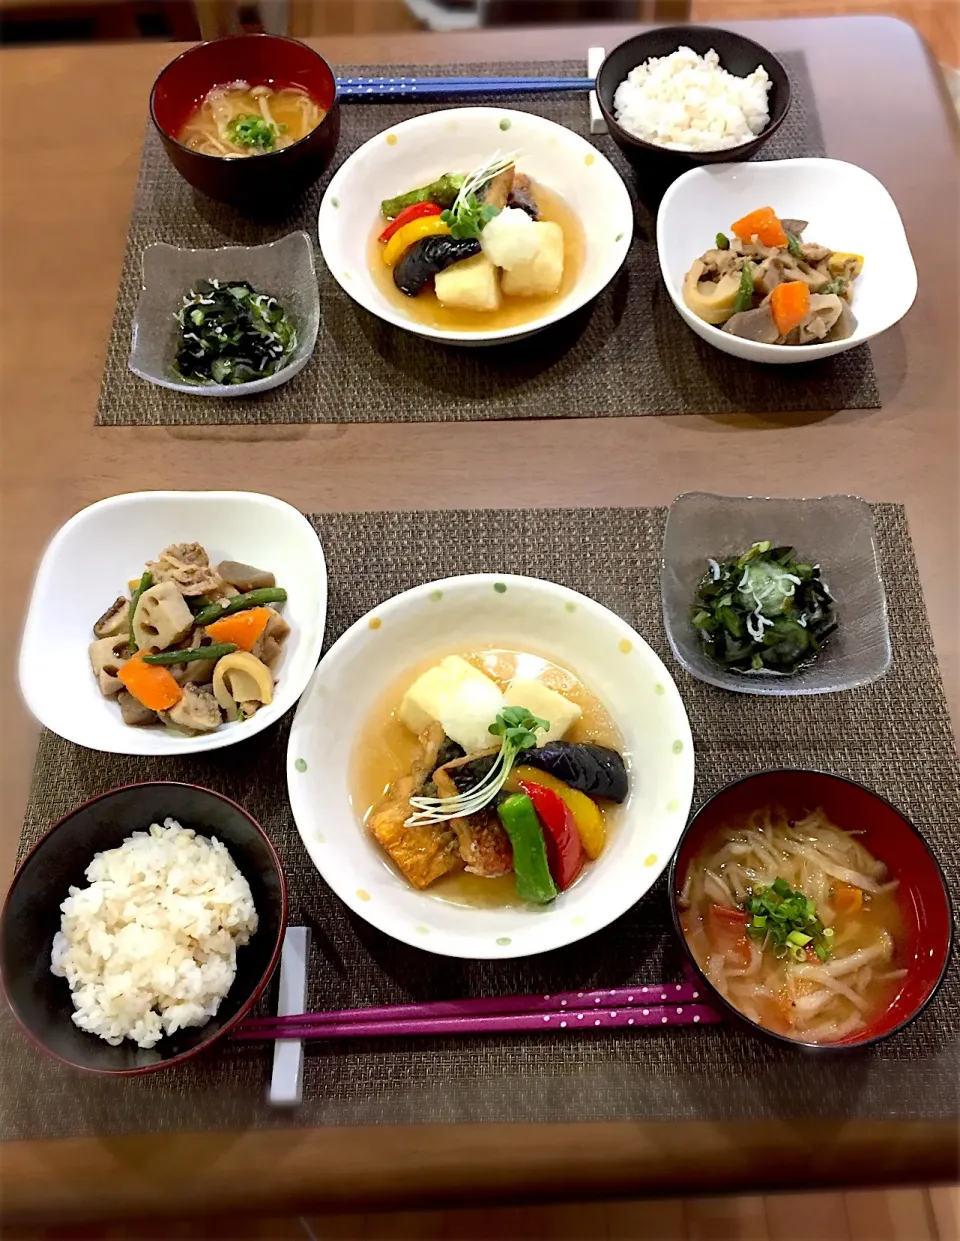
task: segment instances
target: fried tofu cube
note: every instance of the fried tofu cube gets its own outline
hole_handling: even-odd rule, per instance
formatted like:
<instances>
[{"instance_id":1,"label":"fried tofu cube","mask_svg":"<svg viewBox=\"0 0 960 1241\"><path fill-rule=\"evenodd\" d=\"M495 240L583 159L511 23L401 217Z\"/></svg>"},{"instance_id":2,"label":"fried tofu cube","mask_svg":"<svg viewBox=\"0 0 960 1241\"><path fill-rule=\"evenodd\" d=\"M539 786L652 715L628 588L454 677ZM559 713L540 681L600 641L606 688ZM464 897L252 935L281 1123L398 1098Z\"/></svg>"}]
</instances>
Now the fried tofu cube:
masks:
<instances>
[{"instance_id":1,"label":"fried tofu cube","mask_svg":"<svg viewBox=\"0 0 960 1241\"><path fill-rule=\"evenodd\" d=\"M547 721L549 725L548 732L537 734L537 744L541 745L548 741L562 739L569 730L582 716L582 710L580 706L537 680L515 677L508 686L505 693L505 699L508 706L522 706L536 716Z\"/></svg>"},{"instance_id":2,"label":"fried tofu cube","mask_svg":"<svg viewBox=\"0 0 960 1241\"><path fill-rule=\"evenodd\" d=\"M489 725L493 723L503 706L503 695L495 682L459 656L454 655L445 658L418 678L403 697L399 712L399 721L417 736L435 722L442 724L445 734L468 752L474 752L495 744L494 736L489 733Z\"/></svg>"},{"instance_id":3,"label":"fried tofu cube","mask_svg":"<svg viewBox=\"0 0 960 1241\"><path fill-rule=\"evenodd\" d=\"M538 231L540 243L537 254L530 260L503 271L501 279L502 294L509 296L542 296L555 294L559 289L563 278L564 255L563 231L560 225L551 221L540 221L533 226Z\"/></svg>"},{"instance_id":4,"label":"fried tofu cube","mask_svg":"<svg viewBox=\"0 0 960 1241\"><path fill-rule=\"evenodd\" d=\"M435 276L435 290L437 298L444 306L476 311L489 312L499 309L501 298L497 270L486 256L482 253L452 265Z\"/></svg>"}]
</instances>

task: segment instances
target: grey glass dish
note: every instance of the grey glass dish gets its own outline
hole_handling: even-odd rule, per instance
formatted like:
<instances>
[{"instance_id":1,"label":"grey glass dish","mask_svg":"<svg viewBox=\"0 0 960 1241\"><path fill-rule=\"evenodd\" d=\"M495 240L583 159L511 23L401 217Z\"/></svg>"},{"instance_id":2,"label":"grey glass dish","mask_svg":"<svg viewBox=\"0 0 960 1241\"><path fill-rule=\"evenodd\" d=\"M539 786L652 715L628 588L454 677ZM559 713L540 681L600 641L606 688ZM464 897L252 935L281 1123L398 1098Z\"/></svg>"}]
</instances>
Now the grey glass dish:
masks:
<instances>
[{"instance_id":1,"label":"grey glass dish","mask_svg":"<svg viewBox=\"0 0 960 1241\"><path fill-rule=\"evenodd\" d=\"M190 395L205 397L230 397L247 396L272 389L292 378L305 366L315 347L319 324L320 306L312 243L306 232L296 231L275 242L262 245L189 250L160 242L145 248L142 259L142 287L133 322L129 369L148 382ZM242 384L191 384L178 379L171 369L177 352L179 328L174 319L184 297L199 280L246 280L260 291L276 297L297 328L297 346L284 366L271 375Z\"/></svg>"},{"instance_id":2,"label":"grey glass dish","mask_svg":"<svg viewBox=\"0 0 960 1241\"><path fill-rule=\"evenodd\" d=\"M737 497L695 492L678 496L668 512L661 565L661 597L666 633L675 658L693 677L730 691L763 695L799 695L835 692L865 685L882 677L892 664L892 654L885 594L878 563L873 517L869 504L856 497L839 495L814 498ZM743 673L724 669L708 657L691 622L691 606L698 583L708 570L707 558L721 559L740 553L761 539L795 547L802 559L821 566L823 579L836 601L839 624L814 660L791 677L769 671Z\"/></svg>"}]
</instances>

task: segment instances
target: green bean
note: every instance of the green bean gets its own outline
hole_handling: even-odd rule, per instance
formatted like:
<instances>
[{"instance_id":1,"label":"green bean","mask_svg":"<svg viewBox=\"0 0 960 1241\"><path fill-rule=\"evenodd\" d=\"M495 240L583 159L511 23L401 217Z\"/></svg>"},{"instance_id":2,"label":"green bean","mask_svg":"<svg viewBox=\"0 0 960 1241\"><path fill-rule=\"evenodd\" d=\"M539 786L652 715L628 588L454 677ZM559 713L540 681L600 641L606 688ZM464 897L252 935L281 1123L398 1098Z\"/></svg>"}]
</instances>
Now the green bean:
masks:
<instances>
[{"instance_id":1,"label":"green bean","mask_svg":"<svg viewBox=\"0 0 960 1241\"><path fill-rule=\"evenodd\" d=\"M221 643L193 648L172 650L143 656L143 663L151 665L170 665L201 660L216 660L238 649L235 643Z\"/></svg>"},{"instance_id":2,"label":"green bean","mask_svg":"<svg viewBox=\"0 0 960 1241\"><path fill-rule=\"evenodd\" d=\"M142 575L139 583L131 595L129 626L129 639L131 647L135 652L138 648L134 626L134 620L137 606L141 595L153 586L153 576L151 571L146 570Z\"/></svg>"},{"instance_id":3,"label":"green bean","mask_svg":"<svg viewBox=\"0 0 960 1241\"><path fill-rule=\"evenodd\" d=\"M287 592L281 587L263 587L233 597L220 604L215 604L201 610L194 618L196 625L204 627L224 617L246 609L267 604L287 601Z\"/></svg>"}]
</instances>

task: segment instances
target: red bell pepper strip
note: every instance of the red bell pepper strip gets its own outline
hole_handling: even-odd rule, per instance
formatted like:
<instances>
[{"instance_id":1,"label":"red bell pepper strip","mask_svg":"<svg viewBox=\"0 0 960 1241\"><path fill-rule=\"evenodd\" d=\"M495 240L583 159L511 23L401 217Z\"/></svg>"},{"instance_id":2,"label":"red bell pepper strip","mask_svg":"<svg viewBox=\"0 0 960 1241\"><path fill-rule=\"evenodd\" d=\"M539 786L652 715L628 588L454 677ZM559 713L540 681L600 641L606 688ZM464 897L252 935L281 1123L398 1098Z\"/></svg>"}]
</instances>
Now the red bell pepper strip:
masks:
<instances>
[{"instance_id":1,"label":"red bell pepper strip","mask_svg":"<svg viewBox=\"0 0 960 1241\"><path fill-rule=\"evenodd\" d=\"M386 243L400 228L414 220L435 215L440 215L442 210L440 206L431 202L419 202L406 207L391 221L378 238L379 242Z\"/></svg>"},{"instance_id":2,"label":"red bell pepper strip","mask_svg":"<svg viewBox=\"0 0 960 1241\"><path fill-rule=\"evenodd\" d=\"M566 889L573 883L583 866L584 853L573 813L559 795L544 786L521 780L520 786L530 799L543 825L549 865L551 874L561 891Z\"/></svg>"}]
</instances>

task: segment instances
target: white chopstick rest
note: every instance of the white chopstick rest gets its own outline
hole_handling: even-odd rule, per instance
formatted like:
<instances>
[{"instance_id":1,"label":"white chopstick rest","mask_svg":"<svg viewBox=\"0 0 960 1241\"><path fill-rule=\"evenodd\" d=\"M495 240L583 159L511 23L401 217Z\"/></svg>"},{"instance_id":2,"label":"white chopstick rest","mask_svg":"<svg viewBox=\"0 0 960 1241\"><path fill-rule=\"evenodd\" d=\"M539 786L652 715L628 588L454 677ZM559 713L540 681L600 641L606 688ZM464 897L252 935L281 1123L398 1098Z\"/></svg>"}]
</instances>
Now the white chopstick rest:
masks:
<instances>
[{"instance_id":1,"label":"white chopstick rest","mask_svg":"<svg viewBox=\"0 0 960 1241\"><path fill-rule=\"evenodd\" d=\"M306 1011L310 938L310 929L303 927L288 927L285 934L281 958L277 1016L299 1015ZM277 1040L274 1047L272 1078L267 1099L271 1105L283 1107L298 1105L302 1099L304 1044L302 1040Z\"/></svg>"},{"instance_id":2,"label":"white chopstick rest","mask_svg":"<svg viewBox=\"0 0 960 1241\"><path fill-rule=\"evenodd\" d=\"M590 91L589 98L590 134L604 134L608 132L606 123L599 106L596 91ZM595 80L606 55L605 49L601 47L593 47L588 49L587 76Z\"/></svg>"}]
</instances>

